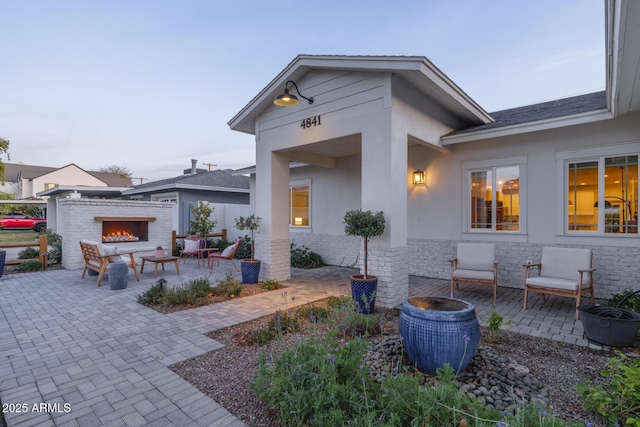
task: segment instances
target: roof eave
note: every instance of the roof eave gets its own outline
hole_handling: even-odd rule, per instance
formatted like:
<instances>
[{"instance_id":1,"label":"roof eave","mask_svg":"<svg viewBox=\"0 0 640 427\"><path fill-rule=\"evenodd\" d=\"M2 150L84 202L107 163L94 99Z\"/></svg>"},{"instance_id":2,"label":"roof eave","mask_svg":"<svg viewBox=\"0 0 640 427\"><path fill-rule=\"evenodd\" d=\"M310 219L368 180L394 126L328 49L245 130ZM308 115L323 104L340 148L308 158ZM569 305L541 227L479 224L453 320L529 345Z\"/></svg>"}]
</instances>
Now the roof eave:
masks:
<instances>
[{"instance_id":1,"label":"roof eave","mask_svg":"<svg viewBox=\"0 0 640 427\"><path fill-rule=\"evenodd\" d=\"M541 131L570 126L612 119L614 116L607 108L568 116L558 117L496 128L463 133L458 135L442 136L441 141L443 146L502 137Z\"/></svg>"}]
</instances>

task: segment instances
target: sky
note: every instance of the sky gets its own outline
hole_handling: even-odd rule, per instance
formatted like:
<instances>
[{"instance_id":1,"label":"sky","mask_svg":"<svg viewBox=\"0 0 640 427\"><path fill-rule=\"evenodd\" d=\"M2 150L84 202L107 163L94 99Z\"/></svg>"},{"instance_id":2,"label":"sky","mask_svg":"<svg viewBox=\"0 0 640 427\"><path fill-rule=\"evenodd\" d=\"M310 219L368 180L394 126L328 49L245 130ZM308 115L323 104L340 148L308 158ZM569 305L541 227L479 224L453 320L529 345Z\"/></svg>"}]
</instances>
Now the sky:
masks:
<instances>
[{"instance_id":1,"label":"sky","mask_svg":"<svg viewBox=\"0 0 640 427\"><path fill-rule=\"evenodd\" d=\"M255 164L254 136L229 130L228 121L299 54L334 55L396 55L425 56L488 112L598 91L605 89L605 28L603 0L395 0L332 0L312 1L246 0L225 1L215 0L0 0L0 137L11 141L8 153L1 161L55 167L72 163L88 171L114 165L129 169L136 184L180 175L197 158L199 168L237 169Z\"/></svg>"}]
</instances>

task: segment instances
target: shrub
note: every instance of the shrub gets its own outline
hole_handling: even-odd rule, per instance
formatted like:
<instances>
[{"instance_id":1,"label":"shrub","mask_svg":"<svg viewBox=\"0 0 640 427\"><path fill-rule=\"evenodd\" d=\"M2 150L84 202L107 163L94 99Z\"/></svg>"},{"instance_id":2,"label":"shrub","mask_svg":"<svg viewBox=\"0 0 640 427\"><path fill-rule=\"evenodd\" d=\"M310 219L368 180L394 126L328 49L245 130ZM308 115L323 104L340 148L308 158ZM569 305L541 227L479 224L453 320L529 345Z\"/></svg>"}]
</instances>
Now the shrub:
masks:
<instances>
[{"instance_id":1,"label":"shrub","mask_svg":"<svg viewBox=\"0 0 640 427\"><path fill-rule=\"evenodd\" d=\"M640 313L640 294L635 294L627 299L621 307L622 308L635 312ZM607 305L612 306L616 306L626 297L635 292L635 290L627 289L618 294L614 294L607 302Z\"/></svg>"},{"instance_id":2,"label":"shrub","mask_svg":"<svg viewBox=\"0 0 640 427\"><path fill-rule=\"evenodd\" d=\"M277 280L273 279L270 279L260 283L259 286L261 289L270 290L274 290L284 288L284 286L280 284Z\"/></svg>"},{"instance_id":3,"label":"shrub","mask_svg":"<svg viewBox=\"0 0 640 427\"><path fill-rule=\"evenodd\" d=\"M38 249L37 249L33 247L27 247L19 252L18 257L18 259L38 259L40 254Z\"/></svg>"},{"instance_id":4,"label":"shrub","mask_svg":"<svg viewBox=\"0 0 640 427\"><path fill-rule=\"evenodd\" d=\"M379 313L367 314L363 314L358 311L357 306L350 298L343 298L334 306L330 316L329 323L334 324L334 329L346 337L363 336L369 336L380 332L383 321L383 315Z\"/></svg>"},{"instance_id":5,"label":"shrub","mask_svg":"<svg viewBox=\"0 0 640 427\"><path fill-rule=\"evenodd\" d=\"M207 239L207 247L212 248L218 248L219 252L221 252L228 246L233 244L233 242L231 242L225 239Z\"/></svg>"},{"instance_id":6,"label":"shrub","mask_svg":"<svg viewBox=\"0 0 640 427\"><path fill-rule=\"evenodd\" d=\"M62 260L62 239L60 235L56 233L51 229L47 229L46 231L49 248L49 264L60 264Z\"/></svg>"},{"instance_id":7,"label":"shrub","mask_svg":"<svg viewBox=\"0 0 640 427\"><path fill-rule=\"evenodd\" d=\"M306 246L298 247L292 242L290 247L291 257L290 263L291 267L308 269L320 267L324 265L322 259L320 255L310 250Z\"/></svg>"},{"instance_id":8,"label":"shrub","mask_svg":"<svg viewBox=\"0 0 640 427\"><path fill-rule=\"evenodd\" d=\"M164 301L164 296L166 292L166 287L160 282L150 288L137 297L137 302L141 304L162 304Z\"/></svg>"},{"instance_id":9,"label":"shrub","mask_svg":"<svg viewBox=\"0 0 640 427\"><path fill-rule=\"evenodd\" d=\"M254 390L260 399L274 409L283 425L293 426L304 425L327 426L350 425L347 421L356 413L370 409L375 403L370 396L375 396L378 386L369 378L361 361L365 346L362 340L352 340L341 346L330 336L320 340L312 339L308 342L299 344L295 350L287 350L274 359L272 363L268 363L264 354L261 355L259 367L255 375ZM352 425L365 425L360 423Z\"/></svg>"},{"instance_id":10,"label":"shrub","mask_svg":"<svg viewBox=\"0 0 640 427\"><path fill-rule=\"evenodd\" d=\"M243 288L236 278L235 278L230 274L228 272L224 279L220 280L218 283L217 291L220 293L223 293L229 298L239 297Z\"/></svg>"},{"instance_id":11,"label":"shrub","mask_svg":"<svg viewBox=\"0 0 640 427\"><path fill-rule=\"evenodd\" d=\"M640 426L640 359L631 360L622 353L618 353L618 357L609 359L609 369L602 371L602 376L607 379L608 383L602 384L580 383L577 387L577 391L582 394L584 401L584 406L589 409L593 409L608 421L609 425Z\"/></svg>"},{"instance_id":12,"label":"shrub","mask_svg":"<svg viewBox=\"0 0 640 427\"><path fill-rule=\"evenodd\" d=\"M42 264L40 261L36 260L27 260L18 265L16 269L17 271L22 272L31 272L38 271L42 269Z\"/></svg>"},{"instance_id":13,"label":"shrub","mask_svg":"<svg viewBox=\"0 0 640 427\"><path fill-rule=\"evenodd\" d=\"M251 239L249 236L245 235L242 239L240 244L236 252L235 257L237 259L250 259L251 257Z\"/></svg>"}]
</instances>

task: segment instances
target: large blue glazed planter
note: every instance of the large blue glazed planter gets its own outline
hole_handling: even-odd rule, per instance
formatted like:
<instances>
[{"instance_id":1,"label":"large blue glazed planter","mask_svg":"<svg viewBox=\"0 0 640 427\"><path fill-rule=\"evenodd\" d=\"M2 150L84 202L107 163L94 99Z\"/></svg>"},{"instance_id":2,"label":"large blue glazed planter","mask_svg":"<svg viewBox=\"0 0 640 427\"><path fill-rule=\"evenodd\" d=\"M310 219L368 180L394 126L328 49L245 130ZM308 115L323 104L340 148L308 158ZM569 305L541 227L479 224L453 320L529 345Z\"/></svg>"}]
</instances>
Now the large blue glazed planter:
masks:
<instances>
[{"instance_id":1,"label":"large blue glazed planter","mask_svg":"<svg viewBox=\"0 0 640 427\"><path fill-rule=\"evenodd\" d=\"M370 314L374 313L375 309L376 296L378 279L377 276L368 275L365 280L364 275L353 275L351 278L351 286L352 298L357 304L359 313Z\"/></svg>"},{"instance_id":2,"label":"large blue glazed planter","mask_svg":"<svg viewBox=\"0 0 640 427\"><path fill-rule=\"evenodd\" d=\"M248 259L249 260L241 260L241 266L242 284L253 284L258 283L259 276L261 264L261 261L257 260L252 261Z\"/></svg>"},{"instance_id":3,"label":"large blue glazed planter","mask_svg":"<svg viewBox=\"0 0 640 427\"><path fill-rule=\"evenodd\" d=\"M477 348L480 337L479 324L472 304L458 299L442 297L413 297L404 301L399 319L399 328L405 350L412 362L416 364L420 371L435 374L437 370L447 364L451 366L457 374L463 371L470 362Z\"/></svg>"}]
</instances>

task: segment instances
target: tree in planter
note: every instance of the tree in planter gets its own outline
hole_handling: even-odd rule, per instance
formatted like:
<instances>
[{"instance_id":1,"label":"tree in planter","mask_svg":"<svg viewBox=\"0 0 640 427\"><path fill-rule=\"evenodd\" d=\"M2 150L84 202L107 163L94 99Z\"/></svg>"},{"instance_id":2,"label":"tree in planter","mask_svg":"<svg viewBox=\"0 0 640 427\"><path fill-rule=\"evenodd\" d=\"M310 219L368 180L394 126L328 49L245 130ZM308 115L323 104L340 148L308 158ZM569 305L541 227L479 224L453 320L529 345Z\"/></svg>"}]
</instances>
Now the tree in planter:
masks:
<instances>
[{"instance_id":1,"label":"tree in planter","mask_svg":"<svg viewBox=\"0 0 640 427\"><path fill-rule=\"evenodd\" d=\"M243 217L241 216L235 219L235 225L238 230L244 230L246 229L251 231L251 261L254 261L255 248L254 233L260 226L262 218L256 216L252 214L247 217Z\"/></svg>"},{"instance_id":2,"label":"tree in planter","mask_svg":"<svg viewBox=\"0 0 640 427\"><path fill-rule=\"evenodd\" d=\"M385 229L385 220L383 212L362 211L361 209L348 211L345 215L343 222L345 225L345 233L348 235L362 237L364 240L364 279L367 279L368 273L368 243L370 238L382 235Z\"/></svg>"},{"instance_id":3,"label":"tree in planter","mask_svg":"<svg viewBox=\"0 0 640 427\"><path fill-rule=\"evenodd\" d=\"M217 220L211 220L211 216L215 208L213 208L203 201L199 201L197 207L191 206L191 211L195 219L190 220L190 234L195 234L204 239L209 235L217 223Z\"/></svg>"}]
</instances>

